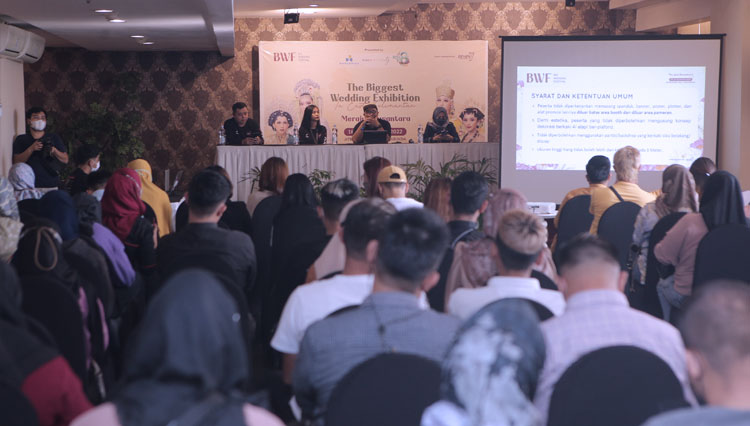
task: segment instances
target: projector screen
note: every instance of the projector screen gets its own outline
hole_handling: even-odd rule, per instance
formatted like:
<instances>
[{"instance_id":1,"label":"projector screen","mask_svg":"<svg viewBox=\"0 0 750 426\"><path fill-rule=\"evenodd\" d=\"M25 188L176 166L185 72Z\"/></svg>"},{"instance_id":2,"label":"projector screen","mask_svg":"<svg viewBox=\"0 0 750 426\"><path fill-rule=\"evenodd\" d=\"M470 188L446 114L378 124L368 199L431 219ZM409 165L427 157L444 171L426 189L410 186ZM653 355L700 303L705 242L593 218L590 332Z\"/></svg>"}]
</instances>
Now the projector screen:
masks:
<instances>
[{"instance_id":1,"label":"projector screen","mask_svg":"<svg viewBox=\"0 0 750 426\"><path fill-rule=\"evenodd\" d=\"M612 159L617 149L630 144L640 150L642 167L638 182L646 191L661 188L661 170L672 164L690 165L696 158L703 156L716 160L717 146L721 36L669 36L656 38L628 37L504 37L502 49L501 186L520 190L530 201L559 202L568 190L588 185L585 179L585 165L593 155L604 155Z\"/></svg>"}]
</instances>

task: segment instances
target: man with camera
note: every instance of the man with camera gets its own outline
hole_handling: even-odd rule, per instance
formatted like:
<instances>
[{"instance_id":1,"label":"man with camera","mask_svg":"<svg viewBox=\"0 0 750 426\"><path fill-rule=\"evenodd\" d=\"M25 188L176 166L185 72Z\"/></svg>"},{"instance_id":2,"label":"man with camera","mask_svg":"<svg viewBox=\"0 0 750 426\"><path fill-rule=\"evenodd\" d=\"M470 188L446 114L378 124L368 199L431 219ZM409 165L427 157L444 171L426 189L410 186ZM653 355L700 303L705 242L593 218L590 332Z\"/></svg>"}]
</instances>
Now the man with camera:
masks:
<instances>
[{"instance_id":1,"label":"man with camera","mask_svg":"<svg viewBox=\"0 0 750 426\"><path fill-rule=\"evenodd\" d=\"M39 107L32 107L26 113L26 120L31 132L17 136L13 144L13 163L25 162L31 166L35 174L35 188L56 188L60 185L59 172L65 167L69 160L66 147L58 135L45 133L46 123L46 111Z\"/></svg>"}]
</instances>

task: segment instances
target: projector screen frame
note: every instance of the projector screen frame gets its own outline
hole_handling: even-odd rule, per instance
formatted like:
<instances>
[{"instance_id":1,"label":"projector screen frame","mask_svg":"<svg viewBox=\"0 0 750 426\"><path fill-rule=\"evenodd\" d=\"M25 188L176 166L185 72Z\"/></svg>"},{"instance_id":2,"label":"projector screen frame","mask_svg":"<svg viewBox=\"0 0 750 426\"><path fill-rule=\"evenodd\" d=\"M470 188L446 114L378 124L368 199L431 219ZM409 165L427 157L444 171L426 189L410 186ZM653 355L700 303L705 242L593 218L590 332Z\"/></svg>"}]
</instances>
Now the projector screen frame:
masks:
<instances>
[{"instance_id":1,"label":"projector screen frame","mask_svg":"<svg viewBox=\"0 0 750 426\"><path fill-rule=\"evenodd\" d=\"M717 87L716 138L715 149L712 157L719 168L718 154L720 143L721 97L722 83L724 44L725 34L685 35L672 34L674 35L615 35L541 36L498 36L501 40L500 106L499 117L499 130L500 138L499 151L498 187L502 187L503 147L504 142L503 137L503 112L505 77L505 42L524 42L593 41L642 41L705 40L719 40L719 48L718 81ZM554 201L552 200L537 200L541 201Z\"/></svg>"}]
</instances>

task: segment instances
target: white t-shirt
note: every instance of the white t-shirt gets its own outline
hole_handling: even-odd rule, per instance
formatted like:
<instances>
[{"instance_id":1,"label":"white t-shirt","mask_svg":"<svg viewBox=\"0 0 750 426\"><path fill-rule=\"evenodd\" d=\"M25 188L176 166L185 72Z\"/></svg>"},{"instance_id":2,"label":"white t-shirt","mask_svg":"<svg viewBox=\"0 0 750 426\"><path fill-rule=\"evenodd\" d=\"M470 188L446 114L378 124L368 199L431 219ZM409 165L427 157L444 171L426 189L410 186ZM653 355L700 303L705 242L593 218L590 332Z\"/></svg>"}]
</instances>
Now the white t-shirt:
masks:
<instances>
[{"instance_id":1,"label":"white t-shirt","mask_svg":"<svg viewBox=\"0 0 750 426\"><path fill-rule=\"evenodd\" d=\"M340 274L326 280L316 281L297 287L292 293L286 303L277 328L270 345L278 351L289 354L298 354L299 346L306 330L311 324L342 308L353 305L359 305L372 292L373 280L373 275L344 275Z\"/></svg>"},{"instance_id":2,"label":"white t-shirt","mask_svg":"<svg viewBox=\"0 0 750 426\"><path fill-rule=\"evenodd\" d=\"M565 301L563 295L558 291L541 288L538 280L534 278L508 277L495 276L489 279L486 287L472 288L460 288L451 294L448 304L448 312L461 318L466 319L490 303L505 298L521 298L535 301L545 306L556 316L561 315L565 307Z\"/></svg>"},{"instance_id":3,"label":"white t-shirt","mask_svg":"<svg viewBox=\"0 0 750 426\"><path fill-rule=\"evenodd\" d=\"M396 209L398 211L404 210L410 208L423 208L423 203L407 197L402 198L387 198L386 201L390 202Z\"/></svg>"}]
</instances>

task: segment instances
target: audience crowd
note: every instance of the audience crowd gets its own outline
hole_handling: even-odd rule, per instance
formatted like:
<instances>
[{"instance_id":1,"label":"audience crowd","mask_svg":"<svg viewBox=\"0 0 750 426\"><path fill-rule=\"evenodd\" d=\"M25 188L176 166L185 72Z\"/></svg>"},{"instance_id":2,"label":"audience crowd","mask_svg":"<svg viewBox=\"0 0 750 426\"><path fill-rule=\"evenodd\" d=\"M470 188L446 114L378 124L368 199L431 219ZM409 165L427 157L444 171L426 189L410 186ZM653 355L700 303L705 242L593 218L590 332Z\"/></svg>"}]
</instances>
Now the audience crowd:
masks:
<instances>
[{"instance_id":1,"label":"audience crowd","mask_svg":"<svg viewBox=\"0 0 750 426\"><path fill-rule=\"evenodd\" d=\"M425 189L424 204L411 196L408 174L385 158L374 157L363 164L363 189L347 179L332 180L317 189L306 175L289 170L283 158L271 157L260 170L258 189L245 201L233 201L231 177L217 165L194 174L182 198L155 185L148 161L139 158L109 173L95 146L77 146L65 183L48 167L41 178L34 174L44 165L34 143L14 145L16 163L0 181L0 420L3 425L304 425L369 424L364 414L375 409L392 417L388 424L420 424L424 426L559 425L750 425L750 305L750 245L737 243L750 234L738 179L701 157L689 169L675 164L662 171L662 187L650 192L637 185L641 154L633 147L620 148L612 159L597 154L586 164L586 185L561 195L560 214L549 224L528 209L525 196L511 188L492 188L481 174L471 171L432 180ZM378 383L388 377L390 389L417 384L430 387L425 393L390 402ZM628 202L637 204L636 214L620 214L615 225L625 239L611 239L611 222L600 219ZM387 364L426 376L422 381L367 368ZM52 154L62 164L69 158L53 137ZM711 268L713 258L737 262L737 268ZM706 239L721 232L722 244L710 250ZM573 204L589 207L561 221Z\"/></svg>"}]
</instances>

